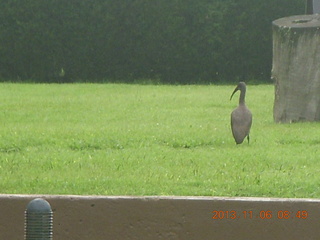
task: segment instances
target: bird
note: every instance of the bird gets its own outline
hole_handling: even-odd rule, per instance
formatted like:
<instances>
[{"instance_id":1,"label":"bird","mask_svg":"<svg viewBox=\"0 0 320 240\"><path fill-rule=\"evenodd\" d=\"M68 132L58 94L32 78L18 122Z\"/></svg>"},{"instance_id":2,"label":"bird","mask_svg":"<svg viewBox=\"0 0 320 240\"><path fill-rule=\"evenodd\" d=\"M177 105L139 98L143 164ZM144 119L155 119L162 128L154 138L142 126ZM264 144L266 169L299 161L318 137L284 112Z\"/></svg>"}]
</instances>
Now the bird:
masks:
<instances>
[{"instance_id":1,"label":"bird","mask_svg":"<svg viewBox=\"0 0 320 240\"><path fill-rule=\"evenodd\" d=\"M231 127L233 136L235 140L236 144L241 144L247 136L248 143L249 145L250 138L249 136L252 123L252 114L250 110L248 108L245 103L246 88L246 84L244 82L240 82L234 90L230 98L230 102L235 93L239 90L240 92L239 103L238 107L233 110L231 114Z\"/></svg>"}]
</instances>

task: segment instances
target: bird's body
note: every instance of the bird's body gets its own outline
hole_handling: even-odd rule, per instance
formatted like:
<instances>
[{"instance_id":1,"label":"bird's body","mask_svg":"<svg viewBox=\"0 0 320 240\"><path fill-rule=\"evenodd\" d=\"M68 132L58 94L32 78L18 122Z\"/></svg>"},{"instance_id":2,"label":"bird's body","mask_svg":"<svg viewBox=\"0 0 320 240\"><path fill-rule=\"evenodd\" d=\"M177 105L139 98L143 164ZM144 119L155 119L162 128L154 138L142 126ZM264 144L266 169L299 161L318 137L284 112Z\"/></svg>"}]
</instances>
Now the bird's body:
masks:
<instances>
[{"instance_id":1,"label":"bird's body","mask_svg":"<svg viewBox=\"0 0 320 240\"><path fill-rule=\"evenodd\" d=\"M245 100L246 86L244 82L240 82L232 94L230 100L236 91L240 90L239 106L236 109L235 108L231 114L231 123L232 133L235 140L237 144L241 144L244 140L246 136L249 144L249 136L252 123L252 114L245 104Z\"/></svg>"}]
</instances>

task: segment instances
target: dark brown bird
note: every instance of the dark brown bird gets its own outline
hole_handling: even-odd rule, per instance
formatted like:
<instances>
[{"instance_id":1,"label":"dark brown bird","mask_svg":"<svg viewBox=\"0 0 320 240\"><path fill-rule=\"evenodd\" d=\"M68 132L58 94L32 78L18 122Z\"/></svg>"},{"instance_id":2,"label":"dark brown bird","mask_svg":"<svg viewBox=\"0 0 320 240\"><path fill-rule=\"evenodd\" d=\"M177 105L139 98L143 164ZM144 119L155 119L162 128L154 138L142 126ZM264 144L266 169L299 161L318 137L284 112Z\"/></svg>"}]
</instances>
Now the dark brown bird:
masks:
<instances>
[{"instance_id":1,"label":"dark brown bird","mask_svg":"<svg viewBox=\"0 0 320 240\"><path fill-rule=\"evenodd\" d=\"M239 106L235 108L231 114L231 125L233 136L237 144L241 144L244 140L246 136L249 144L249 136L250 130L252 123L252 114L245 104L246 84L243 82L239 82L239 83L233 92L230 98L230 100L231 100L234 94L240 89Z\"/></svg>"}]
</instances>

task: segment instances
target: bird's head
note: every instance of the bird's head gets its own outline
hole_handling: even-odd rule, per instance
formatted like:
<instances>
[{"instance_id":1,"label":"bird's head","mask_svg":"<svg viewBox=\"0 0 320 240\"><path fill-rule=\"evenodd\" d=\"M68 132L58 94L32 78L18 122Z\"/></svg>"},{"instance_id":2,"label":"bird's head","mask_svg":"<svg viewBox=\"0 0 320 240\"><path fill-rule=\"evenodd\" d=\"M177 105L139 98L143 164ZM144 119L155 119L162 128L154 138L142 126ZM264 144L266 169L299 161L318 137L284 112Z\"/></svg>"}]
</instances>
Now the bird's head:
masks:
<instances>
[{"instance_id":1,"label":"bird's head","mask_svg":"<svg viewBox=\"0 0 320 240\"><path fill-rule=\"evenodd\" d=\"M243 91L246 89L246 85L245 82L239 82L239 83L235 89L234 90L230 98L230 100L231 100L233 96L238 90Z\"/></svg>"}]
</instances>

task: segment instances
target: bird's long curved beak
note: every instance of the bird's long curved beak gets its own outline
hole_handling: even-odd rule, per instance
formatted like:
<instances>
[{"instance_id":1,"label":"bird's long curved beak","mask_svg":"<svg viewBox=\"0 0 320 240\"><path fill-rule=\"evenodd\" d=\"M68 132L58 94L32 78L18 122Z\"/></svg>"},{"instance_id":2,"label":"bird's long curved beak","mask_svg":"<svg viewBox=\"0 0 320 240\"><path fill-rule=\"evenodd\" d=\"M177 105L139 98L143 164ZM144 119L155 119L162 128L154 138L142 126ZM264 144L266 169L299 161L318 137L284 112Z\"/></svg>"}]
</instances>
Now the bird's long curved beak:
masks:
<instances>
[{"instance_id":1,"label":"bird's long curved beak","mask_svg":"<svg viewBox=\"0 0 320 240\"><path fill-rule=\"evenodd\" d=\"M231 96L230 99L231 100L233 96L239 89L240 88L236 87Z\"/></svg>"}]
</instances>

